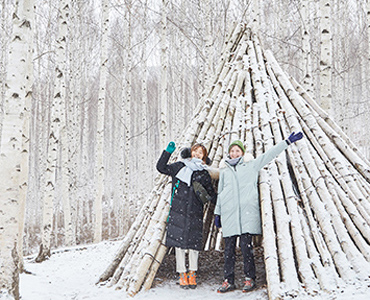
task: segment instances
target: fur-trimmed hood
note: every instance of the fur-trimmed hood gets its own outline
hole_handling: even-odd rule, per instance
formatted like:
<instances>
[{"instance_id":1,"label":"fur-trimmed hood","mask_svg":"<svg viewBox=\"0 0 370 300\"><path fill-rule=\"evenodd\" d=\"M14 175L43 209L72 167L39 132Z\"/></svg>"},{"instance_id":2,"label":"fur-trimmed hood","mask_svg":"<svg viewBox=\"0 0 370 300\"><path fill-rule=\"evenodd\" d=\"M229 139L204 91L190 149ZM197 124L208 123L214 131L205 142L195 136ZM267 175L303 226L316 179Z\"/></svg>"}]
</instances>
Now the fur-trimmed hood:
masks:
<instances>
[{"instance_id":1,"label":"fur-trimmed hood","mask_svg":"<svg viewBox=\"0 0 370 300\"><path fill-rule=\"evenodd\" d=\"M249 153L245 153L244 158L243 156L243 160L244 164L246 162L248 162L254 159L253 155ZM226 167L226 163L225 159L222 159L219 165L220 170L221 169Z\"/></svg>"},{"instance_id":2,"label":"fur-trimmed hood","mask_svg":"<svg viewBox=\"0 0 370 300\"><path fill-rule=\"evenodd\" d=\"M182 159L192 158L191 157L191 148L187 147L185 148L183 148L180 153ZM212 164L212 162L208 156L206 159L206 165L208 165L208 166Z\"/></svg>"}]
</instances>

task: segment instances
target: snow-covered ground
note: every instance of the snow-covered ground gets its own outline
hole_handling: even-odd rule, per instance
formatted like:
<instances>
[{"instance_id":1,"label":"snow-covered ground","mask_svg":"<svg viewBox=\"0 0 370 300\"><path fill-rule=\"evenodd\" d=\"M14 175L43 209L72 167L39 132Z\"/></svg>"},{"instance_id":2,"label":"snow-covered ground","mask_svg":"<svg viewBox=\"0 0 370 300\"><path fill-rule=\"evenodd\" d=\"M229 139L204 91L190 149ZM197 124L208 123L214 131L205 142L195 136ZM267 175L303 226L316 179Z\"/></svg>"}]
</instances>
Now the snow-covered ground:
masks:
<instances>
[{"instance_id":1,"label":"snow-covered ground","mask_svg":"<svg viewBox=\"0 0 370 300\"><path fill-rule=\"evenodd\" d=\"M42 263L34 263L34 257L29 257L25 258L25 269L33 274L21 274L20 291L22 300L79 300L86 299L97 300L106 299L113 300L132 299L123 292L104 286L99 286L95 284L101 274L110 263L121 242L118 241L114 242L104 242L90 246L64 249L53 253L50 259ZM140 300L144 299L159 300L181 299L210 300L224 299L226 300L241 299L268 300L266 289L259 289L251 293L245 294L238 290L225 294L219 294L216 292L217 286L209 285L203 282L196 290L181 290L179 286L172 282L166 282L146 292L139 293L134 299ZM315 297L315 299L362 300L366 300L370 299L370 287L365 286L346 289L340 297L335 298L328 296ZM303 299L301 296L297 299Z\"/></svg>"}]
</instances>

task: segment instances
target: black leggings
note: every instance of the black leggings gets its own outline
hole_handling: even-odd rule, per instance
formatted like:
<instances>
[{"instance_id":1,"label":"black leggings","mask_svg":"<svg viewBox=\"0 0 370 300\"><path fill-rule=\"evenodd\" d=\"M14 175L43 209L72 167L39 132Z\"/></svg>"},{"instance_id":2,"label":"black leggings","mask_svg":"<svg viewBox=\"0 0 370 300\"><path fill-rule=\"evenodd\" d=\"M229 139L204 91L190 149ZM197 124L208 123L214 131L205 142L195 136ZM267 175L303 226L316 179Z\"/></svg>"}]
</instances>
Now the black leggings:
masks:
<instances>
[{"instance_id":1,"label":"black leggings","mask_svg":"<svg viewBox=\"0 0 370 300\"><path fill-rule=\"evenodd\" d=\"M241 249L243 256L244 266L244 270L245 276L255 280L256 275L254 257L253 252L252 235L247 233L240 236L234 236L224 238L225 242L224 261L224 278L227 279L229 283L234 284L235 275L234 271L235 263L235 253L236 241L238 237L240 237L240 243Z\"/></svg>"}]
</instances>

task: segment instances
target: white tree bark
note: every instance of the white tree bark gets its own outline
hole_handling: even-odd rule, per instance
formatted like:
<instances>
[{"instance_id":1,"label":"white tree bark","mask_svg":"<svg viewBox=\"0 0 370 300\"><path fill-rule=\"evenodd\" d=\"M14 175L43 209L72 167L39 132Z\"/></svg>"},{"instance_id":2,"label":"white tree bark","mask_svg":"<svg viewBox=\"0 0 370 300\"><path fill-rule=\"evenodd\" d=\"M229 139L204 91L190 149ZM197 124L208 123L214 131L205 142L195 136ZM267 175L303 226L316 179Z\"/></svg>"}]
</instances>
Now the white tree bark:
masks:
<instances>
[{"instance_id":1,"label":"white tree bark","mask_svg":"<svg viewBox=\"0 0 370 300\"><path fill-rule=\"evenodd\" d=\"M4 105L5 96L5 92L6 72L5 72L7 56L6 51L7 47L6 46L6 25L7 21L6 14L6 3L4 0L1 5L1 11L0 44L0 99L0 141L1 141L3 121L4 111L3 105ZM1 143L0 142L0 147L1 147ZM0 149L1 152L1 148Z\"/></svg>"},{"instance_id":2,"label":"white tree bark","mask_svg":"<svg viewBox=\"0 0 370 300\"><path fill-rule=\"evenodd\" d=\"M29 165L30 143L30 117L32 96L33 82L34 79L33 74L33 55L34 51L33 36L34 17L34 12L33 1L25 1L23 9L24 18L28 22L27 26L30 26L29 33L26 37L27 51L28 56L27 59L27 67L25 75L28 79L25 88L25 93L26 93L23 119L22 140L22 157L20 179L20 201L19 230L18 251L20 258L20 269L23 270L23 239L25 218L26 202L27 194L29 190Z\"/></svg>"},{"instance_id":3,"label":"white tree bark","mask_svg":"<svg viewBox=\"0 0 370 300\"><path fill-rule=\"evenodd\" d=\"M301 3L302 27L302 55L303 57L302 62L303 80L302 84L305 90L309 93L313 93L313 81L311 53L311 40L310 42L311 37L310 32L311 34L311 16L310 12L311 2L310 0L302 0Z\"/></svg>"},{"instance_id":4,"label":"white tree bark","mask_svg":"<svg viewBox=\"0 0 370 300\"><path fill-rule=\"evenodd\" d=\"M260 179L264 181L269 179L271 192L274 215L277 234L277 245L278 249L281 279L286 284L285 293L292 295L298 294L300 286L294 262L293 245L293 237L289 239L290 233L291 218L286 207L284 196L288 198L292 196L282 191L281 184L277 179L283 174L279 174L275 163L270 163L268 170L269 175ZM256 101L254 107L259 106L259 120L254 122L257 127L254 131L259 132L258 125L259 123L265 142L265 151L273 146L272 140L274 139L276 144L282 139L279 130L276 130L276 123L269 120L277 116L274 116L276 109L273 107L272 96L269 92L269 82L267 78L261 51L258 41L254 39L254 47L249 47L255 51L249 51L252 71L252 80L255 91ZM279 158L283 155L281 153L277 159L281 163L277 164L283 168L284 162ZM268 102L269 113L266 110L266 99ZM275 134L273 137L270 127L274 128ZM302 278L307 279L305 272L302 272ZM254 117L257 109L254 109ZM266 125L270 122L272 125ZM296 250L297 254L301 252ZM259 136L256 140L261 139Z\"/></svg>"},{"instance_id":5,"label":"white tree bark","mask_svg":"<svg viewBox=\"0 0 370 300\"><path fill-rule=\"evenodd\" d=\"M98 98L97 121L96 141L95 158L95 186L94 193L95 191L94 199L95 197L94 206L94 242L100 242L102 239L102 204L104 193L104 136L105 114L106 92L108 69L107 71L109 40L108 41L109 27L109 18L110 4L108 0L101 0L101 29L102 27L101 44L100 69L99 94Z\"/></svg>"},{"instance_id":6,"label":"white tree bark","mask_svg":"<svg viewBox=\"0 0 370 300\"><path fill-rule=\"evenodd\" d=\"M70 20L69 24L76 24L77 30L73 27L68 25L69 35L69 54L68 52L70 66L69 69L69 76L70 84L69 93L68 116L66 120L68 145L68 163L65 169L66 178L68 179L68 195L69 199L65 206L69 205L67 211L63 211L65 215L70 210L70 217L64 219L65 241L66 245L76 245L77 219L78 196L77 191L79 167L82 168L83 164L79 165L79 157L81 148L79 148L79 141L81 141L82 129L82 115L83 90L82 74L83 70L79 65L79 58L84 55L83 48L80 44L81 32L81 16L84 5L80 6L77 0L70 0Z\"/></svg>"},{"instance_id":7,"label":"white tree bark","mask_svg":"<svg viewBox=\"0 0 370 300\"><path fill-rule=\"evenodd\" d=\"M88 138L88 128L87 124L89 120L87 100L82 102L81 109L81 117L82 121L81 128L81 140L79 161L80 167L78 175L79 184L88 186L89 180L88 176L87 159L88 147L89 143ZM76 227L77 225L76 234L76 240L82 240L84 219L87 214L85 211L85 207L86 207L88 203L86 200L87 197L86 188L85 191L80 191L78 197L78 202L76 216L77 214L77 218ZM84 77L88 74L85 70L83 73ZM82 99L86 100L87 97L82 97Z\"/></svg>"},{"instance_id":8,"label":"white tree bark","mask_svg":"<svg viewBox=\"0 0 370 300\"><path fill-rule=\"evenodd\" d=\"M32 69L32 41L33 15L34 5L32 0L28 1L16 2L13 17L13 28L12 39L9 46L9 61L6 80L7 90L5 96L3 126L3 133L1 138L0 163L2 171L2 179L0 183L0 297L8 299L19 299L19 274L20 270L19 239L23 239L24 207L25 197L27 190L26 178L28 174L28 152L21 154L26 147L21 134L25 133L25 138L28 138L29 117L27 113L30 108L26 106L32 94L32 82L33 76L29 76Z\"/></svg>"},{"instance_id":9,"label":"white tree bark","mask_svg":"<svg viewBox=\"0 0 370 300\"><path fill-rule=\"evenodd\" d=\"M58 165L58 161L60 150L61 137L60 136L62 127L65 123L65 107L66 85L65 79L66 73L66 51L67 25L64 11L69 9L67 0L59 1L58 30L59 30L56 42L56 47L55 51L56 55L54 86L54 95L51 101L50 116L51 122L49 131L48 146L47 163L45 175L46 183L44 188L43 203L43 214L42 239L38 256L36 259L37 262L41 262L49 257L51 253L51 238L53 230L53 202L56 198L55 192L56 182L56 169Z\"/></svg>"},{"instance_id":10,"label":"white tree bark","mask_svg":"<svg viewBox=\"0 0 370 300\"><path fill-rule=\"evenodd\" d=\"M126 77L126 72L127 70L125 65L127 56L126 51L126 47L124 47L125 54L123 59L122 74L121 80L122 84L122 89L120 107L120 123L119 121L120 130L119 157L120 168L121 172L119 174L119 186L118 191L119 195L117 207L118 207L118 232L119 236L123 236L127 231L126 224L127 226L127 218L128 214L127 210L125 210L127 202L127 191L125 190L126 170L125 172L126 164L126 156L125 156L127 128L126 127L129 122L126 116L127 111L126 104L127 91L126 84L127 84ZM123 39L125 44L127 43L127 27L128 26L124 25ZM124 21L126 23L126 16Z\"/></svg>"},{"instance_id":11,"label":"white tree bark","mask_svg":"<svg viewBox=\"0 0 370 300\"><path fill-rule=\"evenodd\" d=\"M254 32L258 33L260 29L261 21L261 8L262 2L258 0L252 0L251 11L252 24L251 25Z\"/></svg>"},{"instance_id":12,"label":"white tree bark","mask_svg":"<svg viewBox=\"0 0 370 300\"><path fill-rule=\"evenodd\" d=\"M211 52L212 52L212 37L211 32L212 28L211 19L212 18L211 13L211 11L212 13L210 0L202 0L200 4L203 4L203 10L205 22L205 26L204 30L205 34L204 55L205 59L204 78L204 82L207 83L211 83L210 78L212 78L213 70L213 56ZM207 88L206 86L202 89Z\"/></svg>"},{"instance_id":13,"label":"white tree bark","mask_svg":"<svg viewBox=\"0 0 370 300\"><path fill-rule=\"evenodd\" d=\"M132 2L128 0L126 5L127 11L127 19L125 28L126 30L125 49L126 57L125 64L123 72L124 76L124 101L122 109L124 110L125 115L124 120L125 124L124 133L125 131L124 165L124 196L123 201L125 216L126 225L127 231L132 223L134 209L132 199L131 193L132 189L131 187L130 180L131 170L130 172L132 158L131 157L131 148L132 144L131 137L131 103L132 81L131 71L132 65L132 53L131 49L132 37L132 16L131 12L132 6Z\"/></svg>"},{"instance_id":14,"label":"white tree bark","mask_svg":"<svg viewBox=\"0 0 370 300\"><path fill-rule=\"evenodd\" d=\"M332 81L332 54L331 13L331 2L327 0L320 0L320 26L321 42L320 65L320 97L321 105L330 115L332 111L332 91L331 87Z\"/></svg>"},{"instance_id":15,"label":"white tree bark","mask_svg":"<svg viewBox=\"0 0 370 300\"><path fill-rule=\"evenodd\" d=\"M149 152L148 149L149 145L148 136L146 133L149 125L148 120L148 91L147 80L148 74L147 51L147 46L144 41L142 56L142 76L141 85L142 83L141 92L141 139L141 146L140 163L140 167L142 170L142 175L145 180L149 179L149 174L148 170L149 166L148 156ZM143 4L144 5L143 10L144 17L143 20L143 34L146 38L148 34L148 26L147 22L148 10L148 5L147 0L145 0ZM147 188L143 185L141 191L143 195Z\"/></svg>"},{"instance_id":16,"label":"white tree bark","mask_svg":"<svg viewBox=\"0 0 370 300\"><path fill-rule=\"evenodd\" d=\"M160 110L160 148L164 150L168 142L167 140L167 136L168 122L167 118L168 114L168 84L167 80L168 70L168 57L167 50L168 52L167 31L167 26L168 0L162 0L161 12L162 16L161 21L161 62L160 97L160 101L161 105Z\"/></svg>"},{"instance_id":17,"label":"white tree bark","mask_svg":"<svg viewBox=\"0 0 370 300\"><path fill-rule=\"evenodd\" d=\"M73 101L73 97L67 97L67 88L66 89L67 76L71 74L67 71L67 56L66 37L68 36L68 30L71 12L71 4L70 0L66 0L61 9L61 13L60 17L61 25L59 35L66 38L60 40L59 41L60 55L64 55L63 62L61 66L63 69L63 74L61 92L61 98L65 100L62 102L60 126L61 126L61 170L61 190L64 222L65 244L69 246L74 243L74 230L72 222L71 207L71 201L70 188L69 190L71 164L69 148L72 142L70 133L72 129L70 120L73 120L73 112L72 114ZM71 65L70 69L73 69L73 65ZM70 100L68 104L67 98ZM68 115L66 113L68 107ZM70 58L74 56L69 55Z\"/></svg>"},{"instance_id":18,"label":"white tree bark","mask_svg":"<svg viewBox=\"0 0 370 300\"><path fill-rule=\"evenodd\" d=\"M370 65L370 0L366 0L366 5L367 27L368 44L368 68Z\"/></svg>"},{"instance_id":19,"label":"white tree bark","mask_svg":"<svg viewBox=\"0 0 370 300\"><path fill-rule=\"evenodd\" d=\"M180 73L181 79L182 79L180 83L181 85L181 90L180 95L181 105L184 109L182 111L181 119L183 126L184 127L185 127L189 118L189 112L188 107L192 105L191 104L189 100L189 92L190 94L189 88L187 88L188 83L190 79L187 75L187 56L185 55L181 55L180 59L181 71L181 75ZM187 45L185 41L185 35L181 34L179 39L180 49L186 49L184 48L188 46ZM188 3L187 0L181 0L181 11L185 11Z\"/></svg>"},{"instance_id":20,"label":"white tree bark","mask_svg":"<svg viewBox=\"0 0 370 300\"><path fill-rule=\"evenodd\" d=\"M346 231L341 228L341 223L336 218L337 213L330 209L330 205L325 202L329 199L334 199L331 193L331 183L324 172L323 161L327 160L321 155L319 164L316 159L316 152L320 152L319 147L309 150L312 144L304 146L303 142L298 144L300 153L303 158L302 164L306 165L307 173L303 173L298 176L306 177L303 182L306 190L312 186L311 180L317 185L316 189L311 191L308 195L310 200L310 205L305 207L314 210L319 224L324 234L325 241L335 264L340 277L348 282L355 276L360 279L363 276L357 263L360 260L355 258L359 255L356 248L352 248L352 242L348 239ZM281 85L287 94L291 102L302 117L304 121L320 143L320 145L329 157L337 169L333 175L336 176L336 172L341 173L347 169L343 159L343 154L332 152L336 148L327 149L327 147L332 147L333 145L317 125L315 118L308 112L307 106L299 101L298 94L286 79L281 70L268 52L268 57L269 64L273 66L274 71L279 79ZM290 117L288 120L289 124L292 128L300 128L296 118L292 118L295 113L291 112L283 92L279 91L282 106ZM355 185L349 185L352 192L357 193ZM364 265L362 269L366 270L368 266ZM314 145L314 139L310 140ZM329 219L332 223L327 223ZM340 245L337 240L341 241Z\"/></svg>"},{"instance_id":21,"label":"white tree bark","mask_svg":"<svg viewBox=\"0 0 370 300\"><path fill-rule=\"evenodd\" d=\"M365 9L366 13L367 34L368 40L368 48L367 59L367 63L364 67L366 73L364 77L368 77L368 75L370 68L370 0L367 0ZM367 156L365 157L370 157L369 149L370 151L369 142L370 141L364 141L363 146L362 152ZM365 119L365 123L368 123L370 118L370 110L369 105L366 105L365 111L367 112L363 119L364 121ZM363 87L364 90L363 95L369 95L370 89L368 84ZM368 136L367 135L366 127L364 125L363 129L366 133L365 132L364 136Z\"/></svg>"}]
</instances>

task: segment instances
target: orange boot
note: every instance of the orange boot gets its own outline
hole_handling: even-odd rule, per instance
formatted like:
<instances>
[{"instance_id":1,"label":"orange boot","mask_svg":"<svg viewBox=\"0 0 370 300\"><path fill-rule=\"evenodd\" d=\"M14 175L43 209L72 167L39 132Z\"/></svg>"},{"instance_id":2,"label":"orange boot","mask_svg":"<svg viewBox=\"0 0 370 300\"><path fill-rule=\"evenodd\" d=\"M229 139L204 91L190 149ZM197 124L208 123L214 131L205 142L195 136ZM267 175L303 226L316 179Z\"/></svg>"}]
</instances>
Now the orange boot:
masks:
<instances>
[{"instance_id":1,"label":"orange boot","mask_svg":"<svg viewBox=\"0 0 370 300\"><path fill-rule=\"evenodd\" d=\"M195 289L197 287L196 278L196 272L194 271L190 271L188 274L189 282L189 286L191 289Z\"/></svg>"},{"instance_id":2,"label":"orange boot","mask_svg":"<svg viewBox=\"0 0 370 300\"><path fill-rule=\"evenodd\" d=\"M186 289L190 288L189 287L189 285L187 273L180 273L180 287Z\"/></svg>"}]
</instances>

